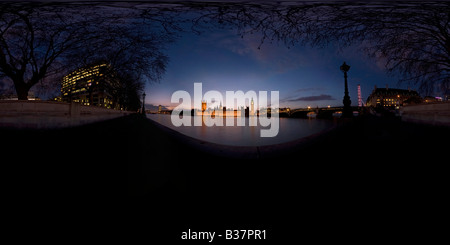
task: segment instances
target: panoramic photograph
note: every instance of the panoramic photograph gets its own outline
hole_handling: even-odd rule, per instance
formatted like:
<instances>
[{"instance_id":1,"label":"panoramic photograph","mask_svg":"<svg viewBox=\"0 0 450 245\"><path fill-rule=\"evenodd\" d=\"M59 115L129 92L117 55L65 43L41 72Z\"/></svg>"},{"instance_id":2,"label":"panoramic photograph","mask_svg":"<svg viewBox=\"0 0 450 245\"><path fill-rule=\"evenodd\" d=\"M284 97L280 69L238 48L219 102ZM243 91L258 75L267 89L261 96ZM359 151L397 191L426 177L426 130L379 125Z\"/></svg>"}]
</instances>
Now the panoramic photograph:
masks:
<instances>
[{"instance_id":1,"label":"panoramic photograph","mask_svg":"<svg viewBox=\"0 0 450 245\"><path fill-rule=\"evenodd\" d=\"M71 239L84 242L89 237L162 244L173 243L282 244L286 242L375 242L436 239L444 228L432 219L443 215L445 201L450 130L450 3L444 1L167 1L0 1L0 138L7 207L17 217L10 220L12 231L26 231L38 240Z\"/></svg>"}]
</instances>

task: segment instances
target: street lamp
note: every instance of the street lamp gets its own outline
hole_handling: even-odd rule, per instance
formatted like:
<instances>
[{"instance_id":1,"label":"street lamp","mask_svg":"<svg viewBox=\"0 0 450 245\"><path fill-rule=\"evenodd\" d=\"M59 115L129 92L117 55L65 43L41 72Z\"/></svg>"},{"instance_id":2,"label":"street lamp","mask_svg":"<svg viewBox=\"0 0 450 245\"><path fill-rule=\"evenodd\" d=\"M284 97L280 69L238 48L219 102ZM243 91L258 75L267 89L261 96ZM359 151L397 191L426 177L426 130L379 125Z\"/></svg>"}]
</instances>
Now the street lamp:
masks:
<instances>
[{"instance_id":1,"label":"street lamp","mask_svg":"<svg viewBox=\"0 0 450 245\"><path fill-rule=\"evenodd\" d=\"M143 95L142 110L141 114L142 113L144 116L145 114L145 97L146 95L144 90Z\"/></svg>"},{"instance_id":2,"label":"street lamp","mask_svg":"<svg viewBox=\"0 0 450 245\"><path fill-rule=\"evenodd\" d=\"M351 108L351 102L350 97L348 91L347 72L349 71L350 67L351 66L347 65L344 61L343 65L340 66L340 70L344 72L345 84L345 92L343 100L344 107L343 110L342 117L346 118L354 116L353 115Z\"/></svg>"}]
</instances>

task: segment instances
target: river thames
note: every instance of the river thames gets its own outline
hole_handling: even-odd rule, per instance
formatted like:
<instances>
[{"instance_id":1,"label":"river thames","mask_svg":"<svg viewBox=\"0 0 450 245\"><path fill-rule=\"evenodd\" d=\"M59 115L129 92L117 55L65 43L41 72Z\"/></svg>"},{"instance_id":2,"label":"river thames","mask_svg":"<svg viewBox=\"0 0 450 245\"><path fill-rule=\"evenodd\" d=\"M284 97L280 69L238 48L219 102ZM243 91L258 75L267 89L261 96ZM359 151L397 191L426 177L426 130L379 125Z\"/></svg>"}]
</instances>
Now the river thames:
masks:
<instances>
[{"instance_id":1,"label":"river thames","mask_svg":"<svg viewBox=\"0 0 450 245\"><path fill-rule=\"evenodd\" d=\"M303 138L320 132L332 126L333 126L333 121L317 119L280 118L279 119L279 129L278 134L274 137L260 137L261 129L267 129L271 127L262 127L258 122L256 126L249 126L249 120L256 119L247 117L243 118L245 121L245 126L237 126L237 120L242 120L236 116L234 126L226 126L225 121L223 126L213 126L209 127L204 124L201 126L183 126L177 127L172 124L170 115L166 114L147 114L147 118L176 131L193 138L208 142L225 145L240 146L258 146L279 144ZM208 120L210 117L204 117L204 120Z\"/></svg>"}]
</instances>

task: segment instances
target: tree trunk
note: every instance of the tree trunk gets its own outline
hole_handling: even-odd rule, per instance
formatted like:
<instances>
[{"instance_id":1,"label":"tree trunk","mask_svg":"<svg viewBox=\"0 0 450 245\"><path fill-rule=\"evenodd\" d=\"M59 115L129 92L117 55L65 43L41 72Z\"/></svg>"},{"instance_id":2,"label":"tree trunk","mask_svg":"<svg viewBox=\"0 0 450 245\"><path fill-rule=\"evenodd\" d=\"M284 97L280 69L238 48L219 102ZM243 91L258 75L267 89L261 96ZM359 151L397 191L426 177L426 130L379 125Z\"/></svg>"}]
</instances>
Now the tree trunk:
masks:
<instances>
[{"instance_id":1,"label":"tree trunk","mask_svg":"<svg viewBox=\"0 0 450 245\"><path fill-rule=\"evenodd\" d=\"M14 83L16 91L18 98L18 100L28 100L28 92L30 88L30 87L26 85L23 81L18 81L14 80Z\"/></svg>"}]
</instances>

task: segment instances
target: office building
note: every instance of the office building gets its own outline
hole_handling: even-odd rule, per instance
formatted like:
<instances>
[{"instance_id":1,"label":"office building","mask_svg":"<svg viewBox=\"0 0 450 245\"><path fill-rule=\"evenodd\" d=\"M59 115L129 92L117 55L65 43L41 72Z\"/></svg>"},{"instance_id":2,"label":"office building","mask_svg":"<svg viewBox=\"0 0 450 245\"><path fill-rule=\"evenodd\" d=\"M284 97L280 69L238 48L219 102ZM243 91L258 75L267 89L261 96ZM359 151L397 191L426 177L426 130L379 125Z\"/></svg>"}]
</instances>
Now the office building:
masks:
<instances>
[{"instance_id":1,"label":"office building","mask_svg":"<svg viewBox=\"0 0 450 245\"><path fill-rule=\"evenodd\" d=\"M114 108L118 106L114 99L112 91L115 81L109 65L103 63L87 67L81 68L63 77L61 91L62 101L69 102L77 102L83 105L90 105L110 108Z\"/></svg>"},{"instance_id":2,"label":"office building","mask_svg":"<svg viewBox=\"0 0 450 245\"><path fill-rule=\"evenodd\" d=\"M401 106L412 103L416 101L420 100L420 95L415 91L410 89L404 90L406 89L401 89L389 88L386 84L386 88L379 88L375 87L371 94L369 96L366 102L367 106L377 107L381 107L389 109L397 109Z\"/></svg>"}]
</instances>

